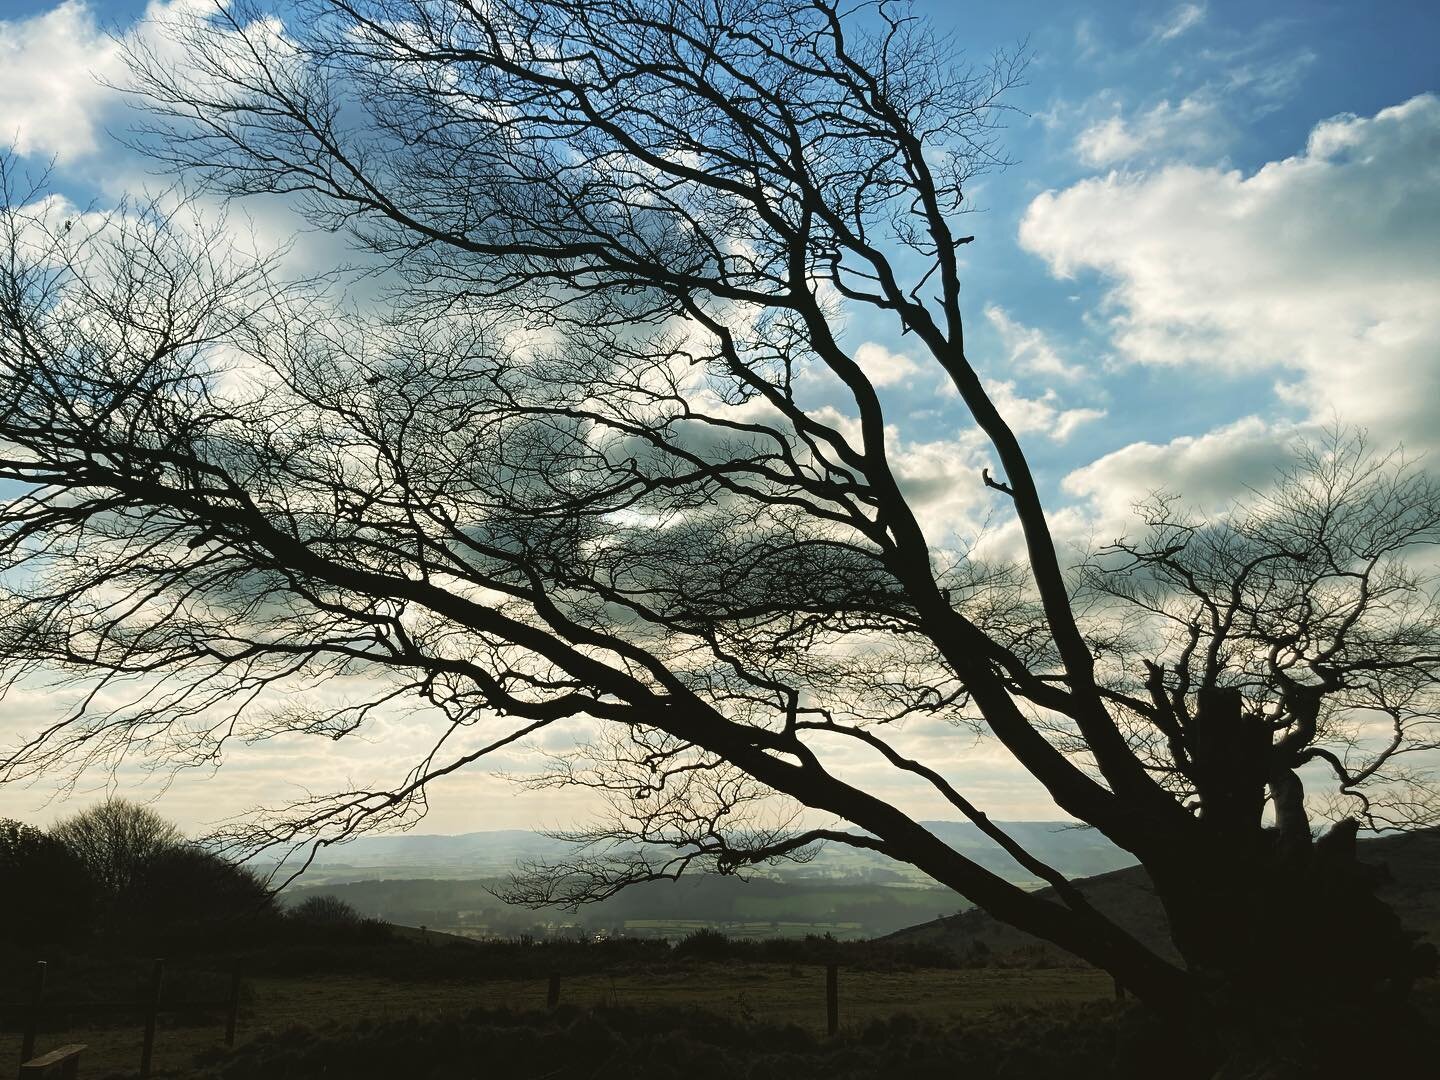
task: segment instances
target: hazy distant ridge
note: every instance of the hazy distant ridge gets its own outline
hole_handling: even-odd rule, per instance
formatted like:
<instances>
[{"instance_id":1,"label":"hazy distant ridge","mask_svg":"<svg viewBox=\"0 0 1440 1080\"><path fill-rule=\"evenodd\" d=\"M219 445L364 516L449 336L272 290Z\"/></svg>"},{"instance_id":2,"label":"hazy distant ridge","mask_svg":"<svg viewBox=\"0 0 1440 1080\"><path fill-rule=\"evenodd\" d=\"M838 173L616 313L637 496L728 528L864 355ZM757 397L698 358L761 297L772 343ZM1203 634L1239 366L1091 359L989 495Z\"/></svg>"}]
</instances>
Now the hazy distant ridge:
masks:
<instances>
[{"instance_id":1,"label":"hazy distant ridge","mask_svg":"<svg viewBox=\"0 0 1440 1080\"><path fill-rule=\"evenodd\" d=\"M361 837L346 844L322 849L304 880L314 882L355 876L477 878L504 875L519 861L560 857L573 851L570 845L535 832L523 830L493 830L450 835L412 833ZM1094 875L1134 864L1134 860L1095 831L1060 822L1009 822L997 823L1035 855L1070 876ZM923 881L918 875L876 853L831 844L809 865L780 864L774 872L781 877L859 878L866 880ZM1031 877L970 822L930 821L921 823L952 846L1011 880L1030 882Z\"/></svg>"}]
</instances>

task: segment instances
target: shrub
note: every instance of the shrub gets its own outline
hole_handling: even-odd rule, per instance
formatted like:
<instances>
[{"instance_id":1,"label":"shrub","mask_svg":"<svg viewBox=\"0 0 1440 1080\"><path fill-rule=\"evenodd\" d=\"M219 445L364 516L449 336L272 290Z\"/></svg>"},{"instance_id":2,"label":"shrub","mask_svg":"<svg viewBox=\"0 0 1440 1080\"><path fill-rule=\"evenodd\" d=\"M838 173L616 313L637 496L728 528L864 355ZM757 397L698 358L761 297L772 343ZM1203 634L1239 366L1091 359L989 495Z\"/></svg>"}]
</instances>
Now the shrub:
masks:
<instances>
[{"instance_id":1,"label":"shrub","mask_svg":"<svg viewBox=\"0 0 1440 1080\"><path fill-rule=\"evenodd\" d=\"M686 936L674 947L674 954L677 958L686 957L709 960L725 959L733 953L731 940L723 933L710 928L702 928Z\"/></svg>"},{"instance_id":2,"label":"shrub","mask_svg":"<svg viewBox=\"0 0 1440 1080\"><path fill-rule=\"evenodd\" d=\"M360 924L364 919L355 908L341 898L328 894L322 894L309 897L288 911L288 917L298 923L315 927L352 927Z\"/></svg>"},{"instance_id":3,"label":"shrub","mask_svg":"<svg viewBox=\"0 0 1440 1080\"><path fill-rule=\"evenodd\" d=\"M91 881L80 861L62 844L34 827L9 819L0 819L0 904L0 941L37 944L71 940L87 931L95 897Z\"/></svg>"},{"instance_id":4,"label":"shrub","mask_svg":"<svg viewBox=\"0 0 1440 1080\"><path fill-rule=\"evenodd\" d=\"M267 886L253 872L184 839L176 827L149 809L120 799L110 799L57 823L47 834L15 821L0 821L0 940L112 949L162 949L167 953L232 946L264 932L275 922L276 906Z\"/></svg>"},{"instance_id":5,"label":"shrub","mask_svg":"<svg viewBox=\"0 0 1440 1080\"><path fill-rule=\"evenodd\" d=\"M203 848L187 843L157 853L138 871L124 910L124 927L133 939L176 947L224 947L270 931L277 918L277 906L271 891L255 873Z\"/></svg>"}]
</instances>

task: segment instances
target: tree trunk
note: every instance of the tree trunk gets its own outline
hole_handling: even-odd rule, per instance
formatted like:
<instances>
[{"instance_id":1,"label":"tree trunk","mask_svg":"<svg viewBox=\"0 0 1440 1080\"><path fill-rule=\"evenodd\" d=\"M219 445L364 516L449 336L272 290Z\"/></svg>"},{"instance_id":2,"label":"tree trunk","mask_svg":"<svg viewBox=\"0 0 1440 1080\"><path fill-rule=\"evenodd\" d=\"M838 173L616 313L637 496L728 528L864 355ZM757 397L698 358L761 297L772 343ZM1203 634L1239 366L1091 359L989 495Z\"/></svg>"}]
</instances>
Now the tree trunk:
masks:
<instances>
[{"instance_id":1,"label":"tree trunk","mask_svg":"<svg viewBox=\"0 0 1440 1080\"><path fill-rule=\"evenodd\" d=\"M1253 844L1236 845L1233 834L1213 845L1211 857L1152 871L1177 946L1195 982L1197 997L1191 1035L1215 1063L1215 1080L1309 1080L1322 1077L1404 1076L1404 1066L1424 1060L1425 1025L1408 1000L1414 978L1435 972L1436 950L1403 929L1396 914L1373 893L1387 872L1356 860L1355 824L1347 821L1303 848L1281 843L1275 830L1257 830Z\"/></svg>"}]
</instances>

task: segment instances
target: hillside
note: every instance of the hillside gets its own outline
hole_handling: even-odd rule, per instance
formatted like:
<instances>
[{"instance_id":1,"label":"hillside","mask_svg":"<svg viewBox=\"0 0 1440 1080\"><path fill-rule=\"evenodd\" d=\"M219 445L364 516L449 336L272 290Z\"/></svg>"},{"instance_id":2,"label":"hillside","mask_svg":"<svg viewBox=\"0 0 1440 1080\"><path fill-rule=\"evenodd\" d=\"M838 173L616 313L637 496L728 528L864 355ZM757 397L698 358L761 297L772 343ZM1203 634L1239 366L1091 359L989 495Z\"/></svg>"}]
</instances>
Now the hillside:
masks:
<instances>
[{"instance_id":1,"label":"hillside","mask_svg":"<svg viewBox=\"0 0 1440 1080\"><path fill-rule=\"evenodd\" d=\"M925 918L955 910L962 903L955 894L938 886L918 887L876 884L864 881L741 879L698 874L675 882L665 881L632 886L610 899L570 912L555 907L534 909L507 906L487 891L488 880L393 879L325 884L286 891L285 902L294 905L316 894L335 895L362 914L398 924L427 927L475 937L570 936L577 932L680 938L702 927L720 929L734 936L760 938L829 933L842 940L880 936Z\"/></svg>"},{"instance_id":2,"label":"hillside","mask_svg":"<svg viewBox=\"0 0 1440 1080\"><path fill-rule=\"evenodd\" d=\"M579 931L679 937L702 927L717 928L737 937L784 937L827 933L846 939L880 936L911 925L919 918L949 913L968 905L913 868L868 851L828 844L811 862L759 867L751 880L701 875L631 887L610 900L572 912L506 907L488 891L521 862L573 854L570 846L539 833L511 830L444 836L407 834L361 838L340 847L323 849L314 864L283 898L296 904L318 892L338 896L366 916L475 936L552 935ZM1132 860L1097 832L1060 822L1011 822L1004 827L1030 850L1075 878L1121 867ZM930 821L925 826L968 856L1024 888L1041 884L968 822Z\"/></svg>"},{"instance_id":3,"label":"hillside","mask_svg":"<svg viewBox=\"0 0 1440 1080\"><path fill-rule=\"evenodd\" d=\"M1407 928L1426 933L1431 941L1440 942L1440 829L1361 840L1359 857L1366 862L1386 865L1391 878L1378 893L1395 908ZM1142 868L1135 866L1076 881L1076 885L1093 905L1123 926L1146 945L1169 958L1175 956L1162 909ZM884 941L941 943L963 954L981 947L1001 956L1026 952L1058 959L1067 956L1061 949L1013 928L977 909L913 926L886 936ZM1053 890L1048 888L1038 894L1052 898Z\"/></svg>"},{"instance_id":4,"label":"hillside","mask_svg":"<svg viewBox=\"0 0 1440 1080\"><path fill-rule=\"evenodd\" d=\"M521 830L493 830L453 835L401 834L360 837L345 844L321 849L301 880L307 885L389 879L497 879L505 876L520 862L573 855L573 846L540 833ZM1133 863L1133 859L1095 831L1063 822L998 822L1031 852L1073 878L1095 875ZM760 875L786 880L823 879L834 881L921 885L929 882L922 874L874 852L831 844L824 847L812 862L760 868ZM1032 886L1041 884L969 822L927 821L922 824L959 851L1017 884Z\"/></svg>"}]
</instances>

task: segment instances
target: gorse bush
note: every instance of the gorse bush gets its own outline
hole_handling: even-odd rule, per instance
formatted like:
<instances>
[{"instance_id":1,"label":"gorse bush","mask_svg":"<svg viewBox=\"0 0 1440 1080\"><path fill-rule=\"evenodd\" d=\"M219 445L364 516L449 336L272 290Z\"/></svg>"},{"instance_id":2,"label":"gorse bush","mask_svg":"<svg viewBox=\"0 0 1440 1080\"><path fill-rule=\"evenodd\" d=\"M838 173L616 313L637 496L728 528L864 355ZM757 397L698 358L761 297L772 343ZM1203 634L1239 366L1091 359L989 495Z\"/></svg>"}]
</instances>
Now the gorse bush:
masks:
<instances>
[{"instance_id":1,"label":"gorse bush","mask_svg":"<svg viewBox=\"0 0 1440 1080\"><path fill-rule=\"evenodd\" d=\"M944 944L925 942L896 942L863 940L841 941L830 935L806 935L800 938L771 938L759 939L733 938L709 928L697 930L674 945L674 957L710 960L728 960L757 963L820 964L835 962L851 968L864 969L987 967L996 963L990 953L973 950L961 956Z\"/></svg>"},{"instance_id":2,"label":"gorse bush","mask_svg":"<svg viewBox=\"0 0 1440 1080\"><path fill-rule=\"evenodd\" d=\"M372 919L328 925L301 920L295 909L281 921L274 943L283 943L285 948L262 947L245 953L244 969L256 975L291 976L323 971L404 980L542 979L555 972L564 976L659 971L670 967L722 963L799 965L814 966L834 962L854 971L997 966L996 958L979 952L960 956L941 944L873 941L838 941L828 936L757 940L731 938L713 929L700 930L674 943L658 938L555 939L463 940L440 933L423 938L399 933L388 924Z\"/></svg>"},{"instance_id":3,"label":"gorse bush","mask_svg":"<svg viewBox=\"0 0 1440 1080\"><path fill-rule=\"evenodd\" d=\"M721 932L708 928L703 928L686 936L675 945L674 950L676 956L691 956L701 959L723 959L733 955L732 942Z\"/></svg>"}]
</instances>

